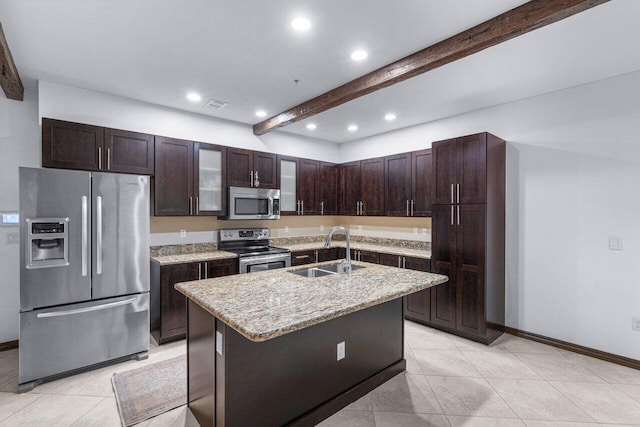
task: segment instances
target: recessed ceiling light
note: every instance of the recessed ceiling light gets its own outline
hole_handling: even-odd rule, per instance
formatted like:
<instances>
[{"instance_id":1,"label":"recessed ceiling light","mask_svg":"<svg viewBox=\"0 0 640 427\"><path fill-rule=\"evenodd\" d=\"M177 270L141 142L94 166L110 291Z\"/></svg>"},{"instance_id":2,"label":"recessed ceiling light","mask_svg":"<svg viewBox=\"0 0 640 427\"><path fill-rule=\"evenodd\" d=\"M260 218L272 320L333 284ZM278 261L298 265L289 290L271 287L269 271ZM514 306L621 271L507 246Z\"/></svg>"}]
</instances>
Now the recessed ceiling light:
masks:
<instances>
[{"instance_id":1,"label":"recessed ceiling light","mask_svg":"<svg viewBox=\"0 0 640 427\"><path fill-rule=\"evenodd\" d=\"M347 129L352 132L355 132L358 128L358 126L354 124L350 125L349 125Z\"/></svg>"},{"instance_id":2,"label":"recessed ceiling light","mask_svg":"<svg viewBox=\"0 0 640 427\"><path fill-rule=\"evenodd\" d=\"M259 111L255 111L257 112L255 113L257 117L264 117L268 114L266 112L262 110L257 110Z\"/></svg>"},{"instance_id":3,"label":"recessed ceiling light","mask_svg":"<svg viewBox=\"0 0 640 427\"><path fill-rule=\"evenodd\" d=\"M199 102L202 98L200 94L193 92L191 92L187 94L187 99L193 102Z\"/></svg>"},{"instance_id":4,"label":"recessed ceiling light","mask_svg":"<svg viewBox=\"0 0 640 427\"><path fill-rule=\"evenodd\" d=\"M396 115L393 113L389 113L385 115L385 120L390 121L392 121L396 119Z\"/></svg>"},{"instance_id":5,"label":"recessed ceiling light","mask_svg":"<svg viewBox=\"0 0 640 427\"><path fill-rule=\"evenodd\" d=\"M291 21L291 25L295 30L300 31L305 31L310 29L311 25L311 24L310 20L304 17L297 17Z\"/></svg>"},{"instance_id":6,"label":"recessed ceiling light","mask_svg":"<svg viewBox=\"0 0 640 427\"><path fill-rule=\"evenodd\" d=\"M366 59L369 53L363 50L356 50L351 53L351 59L358 61Z\"/></svg>"},{"instance_id":7,"label":"recessed ceiling light","mask_svg":"<svg viewBox=\"0 0 640 427\"><path fill-rule=\"evenodd\" d=\"M316 124L312 123L310 123L306 125L306 128L310 130L313 130L317 128Z\"/></svg>"}]
</instances>

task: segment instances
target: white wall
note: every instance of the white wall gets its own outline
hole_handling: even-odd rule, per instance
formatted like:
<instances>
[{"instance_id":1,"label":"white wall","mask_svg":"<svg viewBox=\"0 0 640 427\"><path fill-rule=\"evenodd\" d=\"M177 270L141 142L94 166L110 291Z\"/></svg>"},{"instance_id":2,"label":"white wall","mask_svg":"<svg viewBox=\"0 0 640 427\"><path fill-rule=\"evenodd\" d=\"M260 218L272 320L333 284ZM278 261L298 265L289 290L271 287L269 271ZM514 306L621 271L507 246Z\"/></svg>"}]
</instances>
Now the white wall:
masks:
<instances>
[{"instance_id":1,"label":"white wall","mask_svg":"<svg viewBox=\"0 0 640 427\"><path fill-rule=\"evenodd\" d=\"M489 131L507 140L507 322L508 326L640 360L640 333L631 330L631 317L640 317L640 118L640 99L632 94L640 93L640 71L599 82L482 110L342 145L339 152L342 161L378 156L431 146L432 141L484 131ZM623 251L608 250L608 236L623 236Z\"/></svg>"},{"instance_id":2,"label":"white wall","mask_svg":"<svg viewBox=\"0 0 640 427\"><path fill-rule=\"evenodd\" d=\"M39 81L39 111L40 117L52 118L171 137L262 151L334 162L338 160L338 145L315 139L279 132L272 132L262 136L253 135L251 126L151 104L126 98L47 82Z\"/></svg>"},{"instance_id":3,"label":"white wall","mask_svg":"<svg viewBox=\"0 0 640 427\"><path fill-rule=\"evenodd\" d=\"M0 211L12 210L17 211L19 207L18 188L18 166L27 166L36 167L41 165L40 130L38 122L37 93L26 91L23 102L8 100L0 94ZM19 245L13 244L7 244L7 233L19 233L18 227L0 227L0 343L14 340L18 338L19 302Z\"/></svg>"}]
</instances>

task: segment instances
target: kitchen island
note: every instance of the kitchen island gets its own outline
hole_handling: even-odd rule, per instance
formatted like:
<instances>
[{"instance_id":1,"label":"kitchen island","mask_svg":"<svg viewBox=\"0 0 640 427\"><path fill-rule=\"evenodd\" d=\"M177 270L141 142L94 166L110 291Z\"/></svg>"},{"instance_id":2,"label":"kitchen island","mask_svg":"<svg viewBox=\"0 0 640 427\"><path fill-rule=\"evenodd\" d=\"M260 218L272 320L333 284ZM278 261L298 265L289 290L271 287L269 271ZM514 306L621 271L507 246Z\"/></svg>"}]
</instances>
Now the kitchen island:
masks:
<instances>
[{"instance_id":1,"label":"kitchen island","mask_svg":"<svg viewBox=\"0 0 640 427\"><path fill-rule=\"evenodd\" d=\"M202 426L313 425L364 395L389 379L405 370L404 347L403 296L446 282L446 276L365 263L355 263L352 274L329 274L322 277L304 277L290 272L301 268L290 268L176 284L176 289L188 297L188 399L190 408ZM309 265L304 268L325 267L336 262Z\"/></svg>"}]
</instances>

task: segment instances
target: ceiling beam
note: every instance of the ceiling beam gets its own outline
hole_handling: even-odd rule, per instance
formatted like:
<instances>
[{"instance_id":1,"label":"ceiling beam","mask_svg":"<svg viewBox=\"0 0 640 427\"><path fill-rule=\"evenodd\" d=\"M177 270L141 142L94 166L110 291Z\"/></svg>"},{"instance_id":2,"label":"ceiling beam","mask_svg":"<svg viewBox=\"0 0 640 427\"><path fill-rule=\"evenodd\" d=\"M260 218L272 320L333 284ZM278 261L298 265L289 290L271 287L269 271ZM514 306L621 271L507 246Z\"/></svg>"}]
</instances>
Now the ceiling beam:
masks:
<instances>
[{"instance_id":1,"label":"ceiling beam","mask_svg":"<svg viewBox=\"0 0 640 427\"><path fill-rule=\"evenodd\" d=\"M0 26L0 85L8 99L22 101L24 96L24 87L20 78L5 37L1 23Z\"/></svg>"},{"instance_id":2,"label":"ceiling beam","mask_svg":"<svg viewBox=\"0 0 640 427\"><path fill-rule=\"evenodd\" d=\"M534 30L556 22L609 1L610 0L533 0L406 57L378 69L263 121L253 126L253 134L262 135L274 129L308 118L357 98L416 76Z\"/></svg>"}]
</instances>

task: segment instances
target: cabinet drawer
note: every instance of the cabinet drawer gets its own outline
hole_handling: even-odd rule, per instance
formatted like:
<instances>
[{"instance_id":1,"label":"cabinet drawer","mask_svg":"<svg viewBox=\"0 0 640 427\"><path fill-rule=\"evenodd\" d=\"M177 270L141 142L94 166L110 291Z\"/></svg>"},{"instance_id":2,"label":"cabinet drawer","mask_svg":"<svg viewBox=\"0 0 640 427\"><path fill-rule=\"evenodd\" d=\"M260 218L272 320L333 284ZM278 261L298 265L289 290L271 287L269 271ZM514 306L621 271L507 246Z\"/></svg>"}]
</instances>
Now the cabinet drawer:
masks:
<instances>
[{"instance_id":1,"label":"cabinet drawer","mask_svg":"<svg viewBox=\"0 0 640 427\"><path fill-rule=\"evenodd\" d=\"M315 262L315 250L309 250L305 251L297 251L291 253L291 265L294 266L309 264Z\"/></svg>"}]
</instances>

